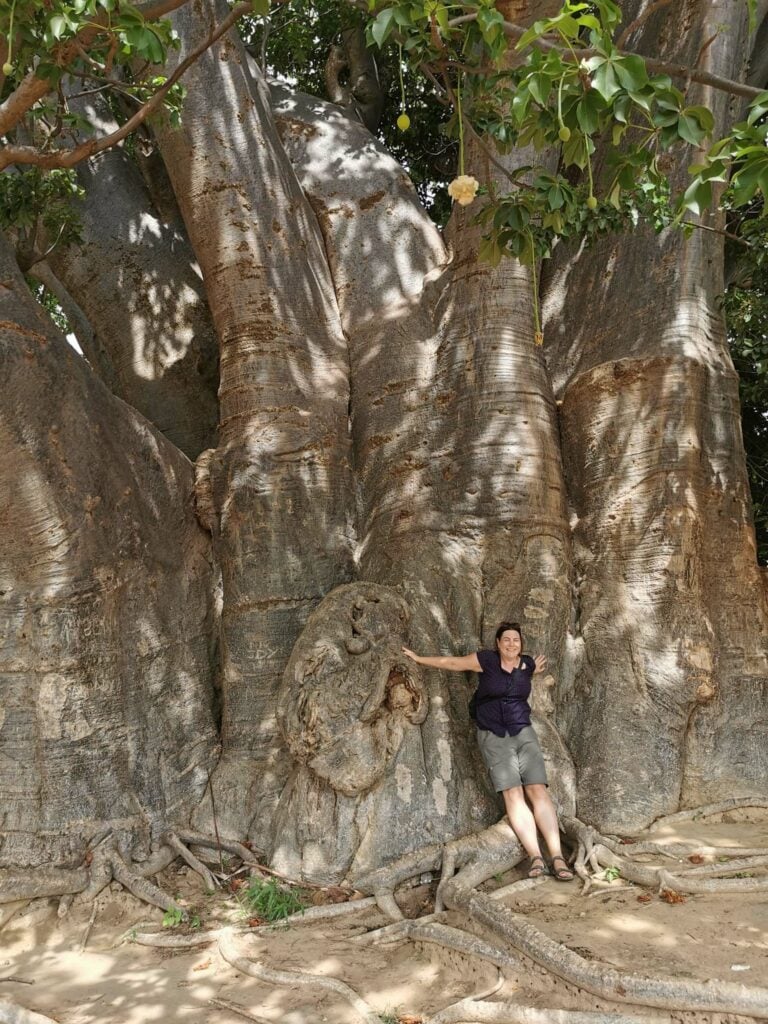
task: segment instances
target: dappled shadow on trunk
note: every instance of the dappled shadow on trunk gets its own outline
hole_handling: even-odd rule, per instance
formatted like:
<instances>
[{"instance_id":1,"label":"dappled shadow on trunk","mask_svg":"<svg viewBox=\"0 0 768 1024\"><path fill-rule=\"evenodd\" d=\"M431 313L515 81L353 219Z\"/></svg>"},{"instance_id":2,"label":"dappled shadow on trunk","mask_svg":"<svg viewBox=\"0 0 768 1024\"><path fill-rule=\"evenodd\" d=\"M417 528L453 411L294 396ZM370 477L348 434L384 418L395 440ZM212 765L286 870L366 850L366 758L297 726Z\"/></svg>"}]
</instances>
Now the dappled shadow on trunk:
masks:
<instances>
[{"instance_id":1,"label":"dappled shadow on trunk","mask_svg":"<svg viewBox=\"0 0 768 1024\"><path fill-rule=\"evenodd\" d=\"M195 257L180 223L164 223L152 207L150 196L133 161L118 147L97 156L78 168L78 178L86 193L78 208L82 241L62 249L54 248L48 259L50 268L86 317L94 337L82 340L83 349L93 368L112 391L143 414L191 459L215 442L217 425L218 347ZM80 99L71 105L105 133L115 127L109 111Z\"/></svg>"},{"instance_id":2,"label":"dappled shadow on trunk","mask_svg":"<svg viewBox=\"0 0 768 1024\"><path fill-rule=\"evenodd\" d=\"M656 238L646 231L627 239L607 238L587 251L559 250L546 275L547 357L562 406L562 436L568 494L574 522L574 557L578 589L575 682L560 693L560 716L577 763L580 815L610 830L641 828L659 814L726 796L763 792L768 771L765 702L768 691L768 669L763 640L768 624L768 610L757 567L739 417L737 387L716 298L722 291L722 244L717 235L696 231L689 240L670 232ZM643 43L663 52L665 44L696 54L701 41L710 37L712 11L690 11L682 38L672 32L673 16L656 20ZM720 32L706 55L716 72L733 65L745 19L734 7L728 32ZM672 178L682 182L690 154L681 150ZM718 118L726 115L724 100L712 103Z\"/></svg>"},{"instance_id":3,"label":"dappled shadow on trunk","mask_svg":"<svg viewBox=\"0 0 768 1024\"><path fill-rule=\"evenodd\" d=\"M320 223L350 350L352 442L360 496L359 576L397 589L410 605L409 643L420 651L465 652L489 643L500 619L521 618L528 650L546 650L556 670L566 644L570 598L569 553L554 402L541 355L534 348L528 272L510 262L496 269L477 265L478 230L463 216L452 231L453 255L451 262L397 163L359 126L328 104L277 90L277 119L286 148ZM431 711L418 732L418 746L400 762L418 784L409 796L410 835L401 849L414 849L425 837L458 836L496 819L498 810L477 755L467 717L465 687L439 672L424 670ZM574 798L569 756L546 712L551 709L545 696L534 699L543 714L538 723L547 752L556 765L556 789L566 807ZM380 861L391 846L381 829Z\"/></svg>"},{"instance_id":4,"label":"dappled shadow on trunk","mask_svg":"<svg viewBox=\"0 0 768 1024\"><path fill-rule=\"evenodd\" d=\"M349 392L347 351L316 223L281 147L272 121L265 83L251 79L242 43L231 33L201 58L184 76L187 89L182 130L160 130L161 147L203 275L220 343L220 431L218 448L200 460L200 487L223 576L222 642L223 756L213 780L219 824L225 834L250 837L260 848L269 842L271 819L288 770L275 719L276 692L293 644L313 607L329 590L352 577L354 498L348 431ZM227 5L198 1L173 14L183 44L178 59L203 38ZM212 827L213 807L206 802L198 819L205 829Z\"/></svg>"},{"instance_id":5,"label":"dappled shadow on trunk","mask_svg":"<svg viewBox=\"0 0 768 1024\"><path fill-rule=\"evenodd\" d=\"M0 765L3 806L0 855L1 864L80 864L88 841L111 830L125 856L146 857L152 840L172 822L183 823L202 793L216 748L210 640L213 630L212 571L207 538L193 518L191 466L181 454L140 417L108 392L37 307L6 246L2 241L2 386L0 468L4 498L0 584L3 630L0 652L3 704L0 714Z\"/></svg>"}]
</instances>

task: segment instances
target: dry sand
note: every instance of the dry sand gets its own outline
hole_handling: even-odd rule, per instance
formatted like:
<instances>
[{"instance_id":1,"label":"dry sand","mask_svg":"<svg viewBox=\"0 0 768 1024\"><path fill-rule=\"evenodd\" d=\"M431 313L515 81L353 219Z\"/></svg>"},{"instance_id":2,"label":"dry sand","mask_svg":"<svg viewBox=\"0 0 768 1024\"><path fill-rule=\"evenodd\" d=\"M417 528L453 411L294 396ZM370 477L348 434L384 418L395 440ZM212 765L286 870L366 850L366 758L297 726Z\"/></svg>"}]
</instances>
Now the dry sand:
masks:
<instances>
[{"instance_id":1,"label":"dry sand","mask_svg":"<svg viewBox=\"0 0 768 1024\"><path fill-rule=\"evenodd\" d=\"M119 938L141 921L160 931L162 916L113 885L97 899L95 917L84 952L80 949L93 907L75 902L63 920L57 916L57 900L43 900L0 907L0 995L68 1024L146 1024L153 1021L189 1024L235 1024L244 1018L209 1002L216 998L237 1003L265 1022L285 1024L355 1024L360 1019L343 999L304 988L272 987L236 971L219 957L215 944L177 952L143 947ZM654 895L650 902L638 902L639 888L582 898L579 884L562 885L551 879L516 899L515 907L548 934L588 958L632 971L704 980L714 978L768 988L768 892L741 896L688 896L683 903L669 905ZM426 1014L492 984L497 972L494 966L429 944L404 941L388 946L363 945L354 940L361 932L387 923L376 907L333 921L271 930L237 939L242 954L279 969L298 969L340 978L353 987L381 1014ZM522 961L519 972L509 973L499 996L539 1007L630 1009L601 1001L559 982L528 961ZM741 812L729 821L688 823L652 835L657 841L695 841L712 845L768 848L767 816ZM199 909L203 928L243 918L235 897L205 896L198 876L183 868L163 873L161 885ZM408 917L427 912L434 887L424 886L407 892L402 900ZM747 1018L713 1014L676 1014L673 1020L726 1024ZM489 887L515 880L511 873ZM461 924L459 917L448 914L447 923Z\"/></svg>"}]
</instances>

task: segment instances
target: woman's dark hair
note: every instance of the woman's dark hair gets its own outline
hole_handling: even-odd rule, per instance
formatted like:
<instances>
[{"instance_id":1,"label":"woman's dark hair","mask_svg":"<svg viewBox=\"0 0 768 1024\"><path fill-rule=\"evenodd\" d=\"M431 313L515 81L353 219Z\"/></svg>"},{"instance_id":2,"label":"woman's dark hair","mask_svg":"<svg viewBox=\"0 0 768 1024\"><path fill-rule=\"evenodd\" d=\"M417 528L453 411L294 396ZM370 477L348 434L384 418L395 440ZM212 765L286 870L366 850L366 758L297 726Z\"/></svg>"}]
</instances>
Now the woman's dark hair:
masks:
<instances>
[{"instance_id":1,"label":"woman's dark hair","mask_svg":"<svg viewBox=\"0 0 768 1024\"><path fill-rule=\"evenodd\" d=\"M521 628L519 623L515 622L502 622L497 628L495 636L495 644L498 645L498 642L505 631L514 630L520 635L521 643L522 646L523 638Z\"/></svg>"}]
</instances>

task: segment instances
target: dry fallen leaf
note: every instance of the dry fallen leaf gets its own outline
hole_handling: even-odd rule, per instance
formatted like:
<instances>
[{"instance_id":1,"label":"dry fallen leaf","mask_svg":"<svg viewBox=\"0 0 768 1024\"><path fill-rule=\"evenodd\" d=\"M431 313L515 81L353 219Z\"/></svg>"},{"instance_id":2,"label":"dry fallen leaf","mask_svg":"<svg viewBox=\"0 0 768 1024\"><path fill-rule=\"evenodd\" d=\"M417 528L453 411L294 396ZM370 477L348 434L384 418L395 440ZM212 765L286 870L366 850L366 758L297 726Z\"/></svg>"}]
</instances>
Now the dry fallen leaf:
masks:
<instances>
[{"instance_id":1,"label":"dry fallen leaf","mask_svg":"<svg viewBox=\"0 0 768 1024\"><path fill-rule=\"evenodd\" d=\"M247 923L249 927L253 928L261 926L265 922L260 918L256 916L249 918Z\"/></svg>"},{"instance_id":2,"label":"dry fallen leaf","mask_svg":"<svg viewBox=\"0 0 768 1024\"><path fill-rule=\"evenodd\" d=\"M328 886L326 892L331 903L340 903L349 901L351 893L350 889L337 886Z\"/></svg>"},{"instance_id":3,"label":"dry fallen leaf","mask_svg":"<svg viewBox=\"0 0 768 1024\"><path fill-rule=\"evenodd\" d=\"M397 1018L398 1024L423 1024L423 1016L407 1013L399 1014Z\"/></svg>"},{"instance_id":4,"label":"dry fallen leaf","mask_svg":"<svg viewBox=\"0 0 768 1024\"><path fill-rule=\"evenodd\" d=\"M211 960L209 959L197 965L192 968L193 971L200 971L208 969L211 965Z\"/></svg>"},{"instance_id":5,"label":"dry fallen leaf","mask_svg":"<svg viewBox=\"0 0 768 1024\"><path fill-rule=\"evenodd\" d=\"M637 898L637 902L645 904L652 902L653 897L651 893L646 892L641 894Z\"/></svg>"},{"instance_id":6,"label":"dry fallen leaf","mask_svg":"<svg viewBox=\"0 0 768 1024\"><path fill-rule=\"evenodd\" d=\"M693 854L688 857L689 862L693 864L704 864L704 857L699 854Z\"/></svg>"},{"instance_id":7,"label":"dry fallen leaf","mask_svg":"<svg viewBox=\"0 0 768 1024\"><path fill-rule=\"evenodd\" d=\"M686 903L685 897L678 892L673 890L663 890L660 894L660 898L670 905Z\"/></svg>"}]
</instances>

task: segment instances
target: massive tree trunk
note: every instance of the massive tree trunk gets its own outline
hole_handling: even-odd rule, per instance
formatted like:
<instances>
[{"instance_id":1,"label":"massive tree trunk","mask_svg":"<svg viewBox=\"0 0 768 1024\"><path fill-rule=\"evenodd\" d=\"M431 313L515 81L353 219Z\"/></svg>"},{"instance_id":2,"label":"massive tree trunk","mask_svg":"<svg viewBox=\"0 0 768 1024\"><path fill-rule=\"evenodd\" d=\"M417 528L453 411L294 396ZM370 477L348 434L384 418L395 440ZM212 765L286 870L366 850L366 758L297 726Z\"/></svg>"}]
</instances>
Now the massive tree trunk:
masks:
<instances>
[{"instance_id":1,"label":"massive tree trunk","mask_svg":"<svg viewBox=\"0 0 768 1024\"><path fill-rule=\"evenodd\" d=\"M589 251L561 248L546 273L546 352L534 345L530 274L511 260L494 269L476 262L480 232L470 214L456 213L443 240L420 207L405 174L361 124L330 105L266 86L233 33L214 46L187 74L183 130L157 129L161 149L203 280L220 351L219 441L198 457L194 504L208 535L193 522L192 468L179 450L106 390L40 319L12 266L5 269L1 473L13 482L2 589L10 626L0 654L12 696L0 731L1 769L13 785L3 863L76 860L100 821L148 839L166 822L186 819L262 846L279 870L327 881L355 876L424 844L472 832L501 814L477 757L462 678L418 669L399 652L402 642L428 652L463 653L490 642L499 619L520 619L528 651L548 654L552 675L533 700L559 803L614 831L630 830L665 812L718 796L762 792L768 779L765 646L768 609L755 558L733 371L716 302L722 287L722 250L715 235L607 238ZM91 274L107 232L146 270L119 278L121 308L138 310L166 226L146 219L149 199L124 153L87 171L86 234L91 268L80 275L69 252L56 267L91 326L130 353ZM705 52L713 70L734 74L745 36L741 0L659 11L644 27L642 46L694 60L715 23L728 26ZM215 0L195 0L174 15L184 58L224 10ZM163 426L146 381L122 396ZM222 693L220 732L217 737L211 657L218 650ZM223 751L213 776L217 821L203 775L219 737ZM210 551L222 572L221 628L215 619ZM173 285L189 280L190 251L164 270ZM119 181L124 200L101 219L107 183ZM173 346L178 304L159 314ZM536 5L510 1L516 21L531 16ZM709 96L721 124L728 118L727 101ZM153 244L137 241L130 225L143 225ZM681 173L691 154L674 152ZM176 439L194 454L201 443Z\"/></svg>"},{"instance_id":2,"label":"massive tree trunk","mask_svg":"<svg viewBox=\"0 0 768 1024\"><path fill-rule=\"evenodd\" d=\"M469 651L490 643L498 621L514 612L521 619L532 650L547 650L557 663L565 644L569 615L569 546L554 406L541 353L535 349L528 273L510 262L496 269L477 266L478 230L466 215L450 228L454 257L450 259L401 170L364 129L326 104L277 91L276 112L284 143L321 225L350 353L352 387L351 426L361 505L359 576L398 589L410 605L410 641L421 650ZM423 674L432 712L418 729L407 729L394 765L356 812L365 825L351 875L374 868L397 849L406 850L436 839L464 834L495 819L499 813L478 760L466 708L468 691L462 680L429 670ZM548 754L555 761L555 789L567 809L574 800L569 758L553 725L544 715L539 724ZM317 842L341 822L307 809L309 794L299 801L292 787L293 814L317 866ZM315 783L314 799L336 814L337 804L324 781ZM284 834L278 830L280 867L292 867ZM394 261L384 243L390 237L398 239Z\"/></svg>"},{"instance_id":3,"label":"massive tree trunk","mask_svg":"<svg viewBox=\"0 0 768 1024\"><path fill-rule=\"evenodd\" d=\"M295 639L316 601L352 575L354 501L348 429L349 382L347 349L316 222L280 144L272 119L266 83L251 78L243 45L232 33L200 59L187 74L183 129L161 132L161 148L203 275L220 344L220 446L199 460L201 497L223 573L222 654L223 716L223 756L214 780L222 829L249 836L259 847L269 843L271 818L288 769L277 733L275 714L277 688ZM179 59L204 38L226 5L197 0L173 15L182 43Z\"/></svg>"},{"instance_id":4,"label":"massive tree trunk","mask_svg":"<svg viewBox=\"0 0 768 1024\"><path fill-rule=\"evenodd\" d=\"M706 230L687 238L671 230L657 237L646 231L631 237L605 239L591 249L559 251L547 279L547 355L561 412L567 484L574 522L574 558L577 582L577 639L573 681L559 690L558 713L578 766L579 814L609 830L640 828L660 814L720 798L764 791L768 770L768 667L765 644L768 610L758 571L739 419L737 380L729 355L718 300L723 291L723 238ZM743 74L739 56L747 53L746 4L725 1L661 11L645 25L639 49L694 63L704 42L715 35L703 58L709 70L724 75ZM716 132L728 126L732 103L726 95L700 92L695 102L706 102L716 115ZM673 177L679 187L691 158L688 147L677 146ZM627 18L632 19L638 5L627 5Z\"/></svg>"},{"instance_id":5,"label":"massive tree trunk","mask_svg":"<svg viewBox=\"0 0 768 1024\"><path fill-rule=\"evenodd\" d=\"M2 493L0 575L0 791L3 795L0 835L0 865L81 862L88 841L106 826L112 828L128 853L141 858L160 830L185 820L200 798L216 755L213 679L214 606L209 538L196 522L192 511L193 475L189 462L139 415L111 395L35 304L5 241L0 238L0 388L0 489Z\"/></svg>"},{"instance_id":6,"label":"massive tree trunk","mask_svg":"<svg viewBox=\"0 0 768 1024\"><path fill-rule=\"evenodd\" d=\"M153 207L137 166L121 148L110 149L80 166L77 173L86 195L79 207L82 243L53 250L48 260L52 271L82 311L99 345L96 353L87 353L94 368L116 394L142 413L191 459L215 442L217 426L217 343L194 255L180 225L164 223ZM108 111L80 100L72 105L105 133L115 128Z\"/></svg>"}]
</instances>

